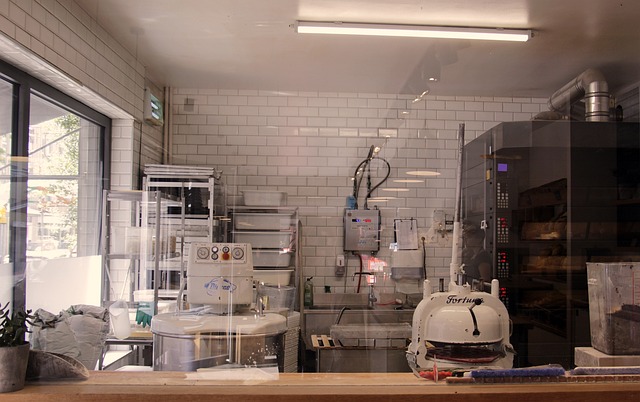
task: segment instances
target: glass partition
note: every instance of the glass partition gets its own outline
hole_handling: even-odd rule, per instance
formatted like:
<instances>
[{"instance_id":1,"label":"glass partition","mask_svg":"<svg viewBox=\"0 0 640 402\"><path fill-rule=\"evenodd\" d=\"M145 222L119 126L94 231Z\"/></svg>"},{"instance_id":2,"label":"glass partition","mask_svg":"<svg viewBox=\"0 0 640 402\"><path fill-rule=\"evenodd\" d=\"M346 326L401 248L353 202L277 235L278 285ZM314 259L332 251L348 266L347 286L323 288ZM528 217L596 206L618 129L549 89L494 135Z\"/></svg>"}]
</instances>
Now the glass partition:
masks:
<instances>
[{"instance_id":1,"label":"glass partition","mask_svg":"<svg viewBox=\"0 0 640 402\"><path fill-rule=\"evenodd\" d=\"M13 301L13 286L14 282L13 271L13 264L11 264L9 242L11 221L10 223L11 214L9 213L12 208L11 201L11 167L12 131L11 120L13 97L13 85L3 80L0 80L0 112L3 116L0 120L0 303L4 304Z\"/></svg>"}]
</instances>

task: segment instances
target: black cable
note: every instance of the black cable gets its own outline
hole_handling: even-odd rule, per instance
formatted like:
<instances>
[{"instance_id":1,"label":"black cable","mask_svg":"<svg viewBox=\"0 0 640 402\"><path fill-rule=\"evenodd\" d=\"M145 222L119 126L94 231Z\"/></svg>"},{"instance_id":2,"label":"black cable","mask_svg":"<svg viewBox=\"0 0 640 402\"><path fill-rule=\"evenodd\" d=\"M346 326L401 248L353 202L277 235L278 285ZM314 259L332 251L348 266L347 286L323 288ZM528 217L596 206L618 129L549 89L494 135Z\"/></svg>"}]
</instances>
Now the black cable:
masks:
<instances>
[{"instance_id":1,"label":"black cable","mask_svg":"<svg viewBox=\"0 0 640 402\"><path fill-rule=\"evenodd\" d=\"M377 157L372 158L374 159L378 159L382 161L386 164L387 168L387 172L384 178L372 188L370 189L365 198L365 209L368 209L368 199L373 191L374 191L388 179L390 175L391 171L390 164L383 158Z\"/></svg>"},{"instance_id":2,"label":"black cable","mask_svg":"<svg viewBox=\"0 0 640 402\"><path fill-rule=\"evenodd\" d=\"M423 266L422 264L424 279L427 279L426 260L426 240L424 236L422 237L421 237L423 248Z\"/></svg>"},{"instance_id":3,"label":"black cable","mask_svg":"<svg viewBox=\"0 0 640 402\"><path fill-rule=\"evenodd\" d=\"M368 164L370 161L368 158L364 160L357 166L353 176L354 184L354 189L353 193L355 200L355 209L358 209L358 202L359 190L361 183L361 182L363 175L360 176L360 180L358 180L358 174L361 168L364 170L364 165Z\"/></svg>"},{"instance_id":4,"label":"black cable","mask_svg":"<svg viewBox=\"0 0 640 402\"><path fill-rule=\"evenodd\" d=\"M371 163L368 163L366 167L367 167L367 194L365 198L365 202L364 203L365 209L368 209L368 199L370 198L371 190L371 183L372 185L371 178Z\"/></svg>"},{"instance_id":5,"label":"black cable","mask_svg":"<svg viewBox=\"0 0 640 402\"><path fill-rule=\"evenodd\" d=\"M359 253L355 253L355 255L357 255L359 259L359 266L360 268L359 273L358 277L359 276L356 293L360 293L361 285L361 281L363 274L363 258L361 254Z\"/></svg>"},{"instance_id":6,"label":"black cable","mask_svg":"<svg viewBox=\"0 0 640 402\"><path fill-rule=\"evenodd\" d=\"M391 171L390 164L385 159L375 156L374 157L375 150L375 146L371 146L368 156L356 167L353 177L354 182L353 195L355 199L355 209L358 209L358 204L359 190L361 186L362 179L364 178L364 170L368 168L369 175L367 184L368 188L368 192L365 198L364 208L368 210L368 198L370 198L371 193L386 181L390 175ZM370 163L375 159L382 160L386 164L387 170L386 177L372 188L371 189L370 170ZM359 179L358 177L359 173L361 173Z\"/></svg>"},{"instance_id":7,"label":"black cable","mask_svg":"<svg viewBox=\"0 0 640 402\"><path fill-rule=\"evenodd\" d=\"M370 148L367 158L368 161L372 160L374 155L375 149L375 145L372 145Z\"/></svg>"}]
</instances>

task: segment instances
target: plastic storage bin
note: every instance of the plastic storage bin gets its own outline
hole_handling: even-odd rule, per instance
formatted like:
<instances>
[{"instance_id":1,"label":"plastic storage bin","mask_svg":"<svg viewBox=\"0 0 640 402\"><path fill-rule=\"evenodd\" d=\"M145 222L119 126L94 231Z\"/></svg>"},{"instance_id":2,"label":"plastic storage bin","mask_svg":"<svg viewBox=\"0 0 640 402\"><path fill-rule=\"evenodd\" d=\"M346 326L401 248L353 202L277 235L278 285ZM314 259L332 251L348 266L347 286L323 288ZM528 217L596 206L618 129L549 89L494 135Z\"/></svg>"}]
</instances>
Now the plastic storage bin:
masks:
<instances>
[{"instance_id":1,"label":"plastic storage bin","mask_svg":"<svg viewBox=\"0 0 640 402\"><path fill-rule=\"evenodd\" d=\"M292 225L292 218L291 214L276 214L254 213L234 213L233 217L234 219L234 228L238 230L288 230Z\"/></svg>"},{"instance_id":2,"label":"plastic storage bin","mask_svg":"<svg viewBox=\"0 0 640 402\"><path fill-rule=\"evenodd\" d=\"M278 286L260 285L258 288L258 294L262 299L267 310L280 309L284 308L292 311L295 305L296 289L294 286Z\"/></svg>"},{"instance_id":3,"label":"plastic storage bin","mask_svg":"<svg viewBox=\"0 0 640 402\"><path fill-rule=\"evenodd\" d=\"M291 257L291 253L287 252L281 252L280 250L262 249L255 249L252 251L253 255L253 265L257 267L287 267L290 265Z\"/></svg>"},{"instance_id":4,"label":"plastic storage bin","mask_svg":"<svg viewBox=\"0 0 640 402\"><path fill-rule=\"evenodd\" d=\"M587 263L589 304L589 309L592 347L604 353L612 355L635 355L640 354L640 261L631 263Z\"/></svg>"},{"instance_id":5,"label":"plastic storage bin","mask_svg":"<svg viewBox=\"0 0 640 402\"><path fill-rule=\"evenodd\" d=\"M233 233L234 238L236 243L250 243L253 249L276 249L289 248L292 241L292 234L289 232L260 232L238 231Z\"/></svg>"},{"instance_id":6,"label":"plastic storage bin","mask_svg":"<svg viewBox=\"0 0 640 402\"><path fill-rule=\"evenodd\" d=\"M287 193L283 192L276 191L260 190L243 190L243 197L244 205L249 206L263 206L267 207L276 206L282 206L286 205L287 199Z\"/></svg>"}]
</instances>

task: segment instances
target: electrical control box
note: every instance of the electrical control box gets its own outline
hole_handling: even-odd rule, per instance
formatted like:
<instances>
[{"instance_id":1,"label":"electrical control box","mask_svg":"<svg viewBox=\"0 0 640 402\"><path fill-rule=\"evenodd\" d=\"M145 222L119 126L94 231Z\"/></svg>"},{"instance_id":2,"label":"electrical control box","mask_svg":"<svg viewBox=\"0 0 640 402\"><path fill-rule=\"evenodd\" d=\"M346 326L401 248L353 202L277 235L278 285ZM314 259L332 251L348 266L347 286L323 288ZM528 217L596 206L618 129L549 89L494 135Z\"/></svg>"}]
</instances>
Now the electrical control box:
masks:
<instances>
[{"instance_id":1,"label":"electrical control box","mask_svg":"<svg viewBox=\"0 0 640 402\"><path fill-rule=\"evenodd\" d=\"M372 252L379 251L380 245L380 229L381 219L380 210L366 210L346 209L344 217L344 251L364 252Z\"/></svg>"}]
</instances>

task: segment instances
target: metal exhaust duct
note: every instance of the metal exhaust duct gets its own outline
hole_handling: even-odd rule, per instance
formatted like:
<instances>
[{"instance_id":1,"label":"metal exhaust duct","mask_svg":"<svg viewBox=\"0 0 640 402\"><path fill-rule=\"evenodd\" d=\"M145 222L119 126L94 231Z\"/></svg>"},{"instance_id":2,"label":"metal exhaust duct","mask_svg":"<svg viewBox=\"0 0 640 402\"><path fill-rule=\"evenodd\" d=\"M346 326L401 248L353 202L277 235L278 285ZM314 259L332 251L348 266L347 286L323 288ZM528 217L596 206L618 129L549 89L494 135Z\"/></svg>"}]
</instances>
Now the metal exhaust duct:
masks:
<instances>
[{"instance_id":1,"label":"metal exhaust duct","mask_svg":"<svg viewBox=\"0 0 640 402\"><path fill-rule=\"evenodd\" d=\"M585 102L585 117L586 121L609 121L609 112L610 96L608 90L608 85L600 71L593 69L587 69L582 73L558 90L549 98L548 103L549 109L556 112L563 113L567 112L568 106L584 98Z\"/></svg>"}]
</instances>

